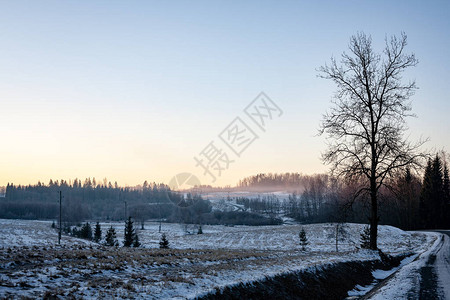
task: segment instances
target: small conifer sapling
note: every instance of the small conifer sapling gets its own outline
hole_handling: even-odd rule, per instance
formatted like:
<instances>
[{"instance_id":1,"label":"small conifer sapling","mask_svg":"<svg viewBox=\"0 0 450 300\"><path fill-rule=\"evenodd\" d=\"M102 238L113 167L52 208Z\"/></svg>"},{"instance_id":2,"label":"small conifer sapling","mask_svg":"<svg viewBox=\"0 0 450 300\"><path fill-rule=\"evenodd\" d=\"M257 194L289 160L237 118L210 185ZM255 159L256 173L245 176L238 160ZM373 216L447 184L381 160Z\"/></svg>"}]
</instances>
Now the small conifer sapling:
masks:
<instances>
[{"instance_id":1,"label":"small conifer sapling","mask_svg":"<svg viewBox=\"0 0 450 300\"><path fill-rule=\"evenodd\" d=\"M98 243L99 242L101 241L102 237L102 232L101 227L99 223L100 222L97 222L95 227L94 236L94 241Z\"/></svg>"},{"instance_id":2,"label":"small conifer sapling","mask_svg":"<svg viewBox=\"0 0 450 300\"><path fill-rule=\"evenodd\" d=\"M306 246L309 244L306 234L305 230L302 228L299 234L300 241L300 245L301 245L303 251L307 250L306 249Z\"/></svg>"},{"instance_id":3,"label":"small conifer sapling","mask_svg":"<svg viewBox=\"0 0 450 300\"><path fill-rule=\"evenodd\" d=\"M161 237L161 239L159 243L161 249L168 249L169 247L169 242L166 237L165 233L163 233Z\"/></svg>"},{"instance_id":4,"label":"small conifer sapling","mask_svg":"<svg viewBox=\"0 0 450 300\"><path fill-rule=\"evenodd\" d=\"M369 226L365 226L363 231L360 235L360 245L362 249L370 249L370 230Z\"/></svg>"}]
</instances>

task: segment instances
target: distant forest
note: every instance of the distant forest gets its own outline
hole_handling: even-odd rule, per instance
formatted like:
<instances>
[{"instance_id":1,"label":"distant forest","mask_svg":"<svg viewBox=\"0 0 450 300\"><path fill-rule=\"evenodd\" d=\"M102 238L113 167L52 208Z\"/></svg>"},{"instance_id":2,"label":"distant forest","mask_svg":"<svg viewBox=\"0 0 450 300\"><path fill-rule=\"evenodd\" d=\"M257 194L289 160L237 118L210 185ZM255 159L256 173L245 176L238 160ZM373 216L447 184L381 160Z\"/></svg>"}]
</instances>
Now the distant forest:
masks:
<instances>
[{"instance_id":1,"label":"distant forest","mask_svg":"<svg viewBox=\"0 0 450 300\"><path fill-rule=\"evenodd\" d=\"M88 178L83 181L76 179L72 182L63 180L59 181L50 180L48 184L38 183L34 185L18 186L8 183L5 197L0 198L0 218L15 219L51 219L56 220L59 216L59 192L61 191L63 197L62 202L62 219L65 224L78 224L85 220L124 220L129 216L142 223L148 220L155 219L178 223L191 224L259 225L270 225L281 224L281 220L273 217L269 218L256 213L227 211L227 212L212 211L212 204L199 195L188 193L179 193L171 190L168 185L144 182L142 186L132 187L121 187L106 180L99 183L94 179Z\"/></svg>"},{"instance_id":2,"label":"distant forest","mask_svg":"<svg viewBox=\"0 0 450 300\"><path fill-rule=\"evenodd\" d=\"M306 175L295 173L274 174L270 173L252 176L242 179L236 187L230 188L195 187L190 192L182 193L172 191L167 185L144 182L143 186L131 187L122 187L104 180L100 183L87 177L83 182L77 179L68 182L64 180L25 186L8 184L6 188L6 197L0 199L0 218L39 219L56 219L59 215L59 191L62 191L62 213L64 221L73 223L85 220L124 220L128 215L140 222L151 219L159 219L164 221L191 224L269 225L281 224L280 217L285 216L293 218L302 223L331 222L349 222L368 223L368 197L364 195L354 198L355 192L365 183L357 179L350 182L340 180L324 174ZM450 228L450 191L449 170L443 158L437 157L430 159L422 175L414 174L407 168L380 191L381 199L379 206L380 224L388 224L407 230L431 228ZM203 198L194 191L219 190L243 190L259 192L290 191L289 200L281 200L271 194L249 198L242 197L222 199L222 201L235 201L237 210L213 211L211 202Z\"/></svg>"},{"instance_id":3,"label":"distant forest","mask_svg":"<svg viewBox=\"0 0 450 300\"><path fill-rule=\"evenodd\" d=\"M303 191L310 181L315 175L304 175L300 173L261 173L256 175L255 175L244 178L238 182L236 189L241 190L258 191L263 192L278 191L299 192Z\"/></svg>"},{"instance_id":4,"label":"distant forest","mask_svg":"<svg viewBox=\"0 0 450 300\"><path fill-rule=\"evenodd\" d=\"M63 194L62 204L63 216L64 220L73 222L88 219L117 220L125 218L125 208L129 214L145 214L150 218L164 217L168 215L173 202L177 203L182 200L182 196L171 191L166 185L145 182L141 188L129 187L121 187L105 180L99 184L95 179L88 178L83 181L77 179L69 182L64 180L58 181L50 180L48 184L39 183L27 186L7 184L5 198L0 200L0 218L48 219L53 219L59 216L59 190Z\"/></svg>"},{"instance_id":5,"label":"distant forest","mask_svg":"<svg viewBox=\"0 0 450 300\"><path fill-rule=\"evenodd\" d=\"M301 186L301 192L293 192L287 201L281 201L274 196L267 196L256 199L236 198L238 204L243 205L246 210L253 212L274 215L281 213L303 223L332 222L350 222L367 223L369 214L369 196L363 193L356 197L361 187L367 186L361 178L350 181L343 181L324 174L305 176L298 174L287 173L285 174L261 174L249 177L239 182L242 187L253 188L268 185L274 186L281 189L283 180L287 181L286 186ZM443 158L437 156L428 161L421 180L418 174L413 174L409 169L405 169L402 173L398 173L396 178L381 188L380 192L381 196L379 206L380 223L394 226L407 230L435 228L450 228L450 184L448 167Z\"/></svg>"},{"instance_id":6,"label":"distant forest","mask_svg":"<svg viewBox=\"0 0 450 300\"><path fill-rule=\"evenodd\" d=\"M299 173L260 173L260 174L249 176L242 179L234 186L215 187L208 185L195 186L191 191L201 191L202 193L217 192L242 191L267 192L274 192L279 191L297 193L303 191L306 185L308 185L309 181L313 179L315 175L306 175Z\"/></svg>"}]
</instances>

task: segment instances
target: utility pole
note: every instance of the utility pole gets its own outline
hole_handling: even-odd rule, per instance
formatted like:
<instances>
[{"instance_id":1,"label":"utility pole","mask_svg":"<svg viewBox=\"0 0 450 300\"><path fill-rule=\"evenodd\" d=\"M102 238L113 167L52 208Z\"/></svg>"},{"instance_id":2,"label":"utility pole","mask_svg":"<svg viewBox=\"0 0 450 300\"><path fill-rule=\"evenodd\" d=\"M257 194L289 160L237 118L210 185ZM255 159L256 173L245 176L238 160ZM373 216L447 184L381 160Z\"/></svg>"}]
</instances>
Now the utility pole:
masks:
<instances>
[{"instance_id":1,"label":"utility pole","mask_svg":"<svg viewBox=\"0 0 450 300\"><path fill-rule=\"evenodd\" d=\"M58 241L59 246L60 244L62 233L62 191L59 191L59 228Z\"/></svg>"},{"instance_id":2,"label":"utility pole","mask_svg":"<svg viewBox=\"0 0 450 300\"><path fill-rule=\"evenodd\" d=\"M124 239L126 235L127 221L127 201L124 201L125 209L125 220L124 235Z\"/></svg>"},{"instance_id":3,"label":"utility pole","mask_svg":"<svg viewBox=\"0 0 450 300\"><path fill-rule=\"evenodd\" d=\"M161 200L159 200L159 206L158 204L159 208L159 232L161 232L162 221L161 206Z\"/></svg>"}]
</instances>

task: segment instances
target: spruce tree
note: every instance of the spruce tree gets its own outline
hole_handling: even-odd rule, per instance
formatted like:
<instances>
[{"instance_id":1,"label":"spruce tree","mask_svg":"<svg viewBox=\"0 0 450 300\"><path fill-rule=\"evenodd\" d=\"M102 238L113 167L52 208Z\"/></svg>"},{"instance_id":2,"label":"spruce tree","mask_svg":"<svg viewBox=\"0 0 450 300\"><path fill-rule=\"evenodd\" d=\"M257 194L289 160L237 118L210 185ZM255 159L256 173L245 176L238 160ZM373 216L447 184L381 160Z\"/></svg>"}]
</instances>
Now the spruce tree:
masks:
<instances>
[{"instance_id":1,"label":"spruce tree","mask_svg":"<svg viewBox=\"0 0 450 300\"><path fill-rule=\"evenodd\" d=\"M125 247L131 247L135 239L135 231L131 217L129 217L127 221L125 223L125 230L124 239L123 243Z\"/></svg>"},{"instance_id":2,"label":"spruce tree","mask_svg":"<svg viewBox=\"0 0 450 300\"><path fill-rule=\"evenodd\" d=\"M370 249L370 230L369 226L366 225L364 228L363 232L360 235L360 245L362 249Z\"/></svg>"},{"instance_id":3,"label":"spruce tree","mask_svg":"<svg viewBox=\"0 0 450 300\"><path fill-rule=\"evenodd\" d=\"M117 241L115 229L111 226L108 230L106 234L105 240L105 244L108 246L118 246L118 241Z\"/></svg>"},{"instance_id":4,"label":"spruce tree","mask_svg":"<svg viewBox=\"0 0 450 300\"><path fill-rule=\"evenodd\" d=\"M161 249L168 249L169 247L169 242L166 237L165 233L163 233L161 237L161 239L159 243Z\"/></svg>"},{"instance_id":5,"label":"spruce tree","mask_svg":"<svg viewBox=\"0 0 450 300\"><path fill-rule=\"evenodd\" d=\"M304 251L306 250L306 246L309 244L306 234L305 230L302 228L299 234L300 244L302 246L302 250Z\"/></svg>"},{"instance_id":6,"label":"spruce tree","mask_svg":"<svg viewBox=\"0 0 450 300\"><path fill-rule=\"evenodd\" d=\"M446 215L447 207L445 197L445 180L442 168L442 161L437 154L433 161L429 160L425 171L420 200L421 209L420 210L421 217L423 221L423 228L438 228L446 225L448 216Z\"/></svg>"},{"instance_id":7,"label":"spruce tree","mask_svg":"<svg viewBox=\"0 0 450 300\"><path fill-rule=\"evenodd\" d=\"M431 219L431 207L432 189L433 191L432 182L432 163L430 159L429 159L426 166L424 174L420 196L419 212L421 223L421 228L430 228L432 220Z\"/></svg>"},{"instance_id":8,"label":"spruce tree","mask_svg":"<svg viewBox=\"0 0 450 300\"><path fill-rule=\"evenodd\" d=\"M92 230L91 226L87 221L82 227L80 233L80 237L85 239L92 240Z\"/></svg>"},{"instance_id":9,"label":"spruce tree","mask_svg":"<svg viewBox=\"0 0 450 300\"><path fill-rule=\"evenodd\" d=\"M133 247L134 247L136 248L141 246L141 242L140 244L138 236L136 233L133 243Z\"/></svg>"},{"instance_id":10,"label":"spruce tree","mask_svg":"<svg viewBox=\"0 0 450 300\"><path fill-rule=\"evenodd\" d=\"M101 241L102 235L101 227L98 221L96 224L94 235L94 241L98 243L99 242Z\"/></svg>"},{"instance_id":11,"label":"spruce tree","mask_svg":"<svg viewBox=\"0 0 450 300\"><path fill-rule=\"evenodd\" d=\"M197 235L198 234L203 234L202 226L200 225L198 229Z\"/></svg>"},{"instance_id":12,"label":"spruce tree","mask_svg":"<svg viewBox=\"0 0 450 300\"><path fill-rule=\"evenodd\" d=\"M446 228L450 228L450 188L449 171L447 165L447 163L444 164L443 184L443 188L444 208L444 227Z\"/></svg>"},{"instance_id":13,"label":"spruce tree","mask_svg":"<svg viewBox=\"0 0 450 300\"><path fill-rule=\"evenodd\" d=\"M442 161L437 154L433 162L432 174L433 178L433 222L433 228L439 228L443 225L444 215L444 210L445 208L444 203L443 184Z\"/></svg>"}]
</instances>

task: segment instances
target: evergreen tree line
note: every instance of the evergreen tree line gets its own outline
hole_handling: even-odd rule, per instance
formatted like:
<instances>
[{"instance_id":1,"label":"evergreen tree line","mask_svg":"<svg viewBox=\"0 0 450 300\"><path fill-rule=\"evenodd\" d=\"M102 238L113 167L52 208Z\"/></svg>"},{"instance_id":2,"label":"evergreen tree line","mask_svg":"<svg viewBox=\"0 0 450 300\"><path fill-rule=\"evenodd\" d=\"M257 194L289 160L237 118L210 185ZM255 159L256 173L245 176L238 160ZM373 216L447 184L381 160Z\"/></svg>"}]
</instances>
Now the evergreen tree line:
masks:
<instances>
[{"instance_id":1,"label":"evergreen tree line","mask_svg":"<svg viewBox=\"0 0 450 300\"><path fill-rule=\"evenodd\" d=\"M188 193L186 195L173 192L165 185L150 184L146 182L141 186L132 188L128 187L119 187L115 184L97 184L88 178L82 183L77 179L72 182L50 180L48 185L41 184L25 186L17 186L8 183L6 197L0 199L0 218L55 219L59 218L59 190L62 190L62 220L69 227L89 219L123 221L126 215L132 217L144 227L144 221L151 219L158 219L170 222L189 224L264 225L280 224L281 220L273 220L260 215L246 212L212 212L212 206L210 201L202 199L200 195ZM75 232L76 237L81 233Z\"/></svg>"},{"instance_id":2,"label":"evergreen tree line","mask_svg":"<svg viewBox=\"0 0 450 300\"><path fill-rule=\"evenodd\" d=\"M433 160L429 159L426 167L420 195L419 209L420 221L420 228L450 228L450 191L449 172L447 164L442 162L442 160L438 155Z\"/></svg>"},{"instance_id":3,"label":"evergreen tree line","mask_svg":"<svg viewBox=\"0 0 450 300\"><path fill-rule=\"evenodd\" d=\"M146 181L143 185L135 187L121 187L105 180L101 183L97 183L95 179L88 178L83 182L77 179L68 182L64 180L58 181L51 180L47 185L40 182L34 185L18 186L8 183L5 197L0 199L0 218L33 219L49 219L59 217L59 197L58 192L62 190L63 198L63 219L72 222L79 222L87 219L120 220L125 217L125 201L130 211L134 211L137 218L139 214L148 216L152 218L167 217L172 213L174 203L180 202L183 196L170 190L168 186L154 183L150 184Z\"/></svg>"},{"instance_id":4,"label":"evergreen tree line","mask_svg":"<svg viewBox=\"0 0 450 300\"><path fill-rule=\"evenodd\" d=\"M102 234L102 230L99 222L96 223L94 231L93 231L89 221L80 226L72 226L65 224L64 231L65 233L75 237L93 241L97 243L101 243L103 241L103 243L108 246L119 246L117 239L116 233L115 229L111 225L106 234L103 240ZM130 216L125 222L124 234L123 247L140 247L141 245L134 223ZM51 228L56 228L55 222L53 223Z\"/></svg>"},{"instance_id":5,"label":"evergreen tree line","mask_svg":"<svg viewBox=\"0 0 450 300\"><path fill-rule=\"evenodd\" d=\"M67 226L64 228L64 232L78 238L81 238L93 241L97 243L102 243L107 246L115 247L119 246L115 229L111 226L107 231L103 240L102 235L102 230L99 222L96 223L95 228L93 233L90 223L86 222L79 228L76 226ZM141 246L137 232L133 220L130 216L125 222L124 234L123 247L132 247L136 248ZM161 249L169 249L169 242L164 232L159 243ZM203 234L202 230L201 225L198 230L198 234ZM53 221L52 228L56 228L56 225Z\"/></svg>"}]
</instances>

